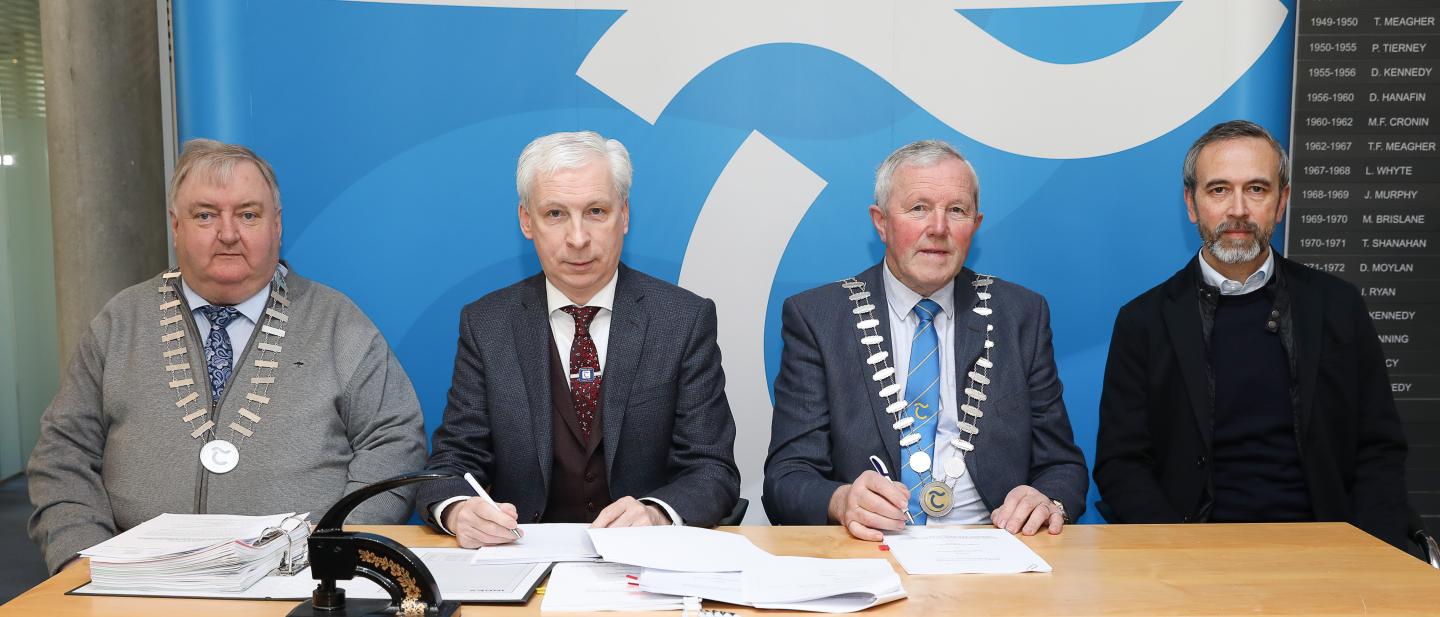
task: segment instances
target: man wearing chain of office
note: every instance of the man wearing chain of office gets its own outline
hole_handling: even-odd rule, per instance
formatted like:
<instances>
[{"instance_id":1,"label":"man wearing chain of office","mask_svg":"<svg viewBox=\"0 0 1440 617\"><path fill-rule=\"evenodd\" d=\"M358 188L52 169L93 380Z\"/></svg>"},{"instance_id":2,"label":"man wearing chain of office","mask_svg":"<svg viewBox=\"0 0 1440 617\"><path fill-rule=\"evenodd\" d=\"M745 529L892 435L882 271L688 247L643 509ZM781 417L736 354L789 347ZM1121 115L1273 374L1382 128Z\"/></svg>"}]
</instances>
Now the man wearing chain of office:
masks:
<instances>
[{"instance_id":1,"label":"man wearing chain of office","mask_svg":"<svg viewBox=\"0 0 1440 617\"><path fill-rule=\"evenodd\" d=\"M281 223L280 195L272 168L246 147L198 139L185 145L168 190L177 267L120 292L101 310L72 354L62 386L42 418L40 434L28 466L30 497L36 508L28 527L53 572L82 550L162 513L271 514L294 511L320 516L343 495L369 483L422 467L425 451L421 412L412 386L379 331L351 301L337 291L300 277L279 261ZM394 491L367 501L352 512L351 523L401 523L409 516L408 494Z\"/></svg>"},{"instance_id":2,"label":"man wearing chain of office","mask_svg":"<svg viewBox=\"0 0 1440 617\"><path fill-rule=\"evenodd\" d=\"M765 469L764 506L772 522L779 524L841 524L857 539L876 540L907 525L992 523L1013 533L1034 534L1043 529L1054 535L1083 510L1088 481L1082 452L1075 446L1053 357L1048 307L1042 296L1013 283L963 268L972 239L981 223L978 178L970 162L946 142L926 140L908 144L893 152L879 167L870 217L885 247L884 261L852 278L824 285L787 299L782 314L783 359L775 387L772 439Z\"/></svg>"}]
</instances>

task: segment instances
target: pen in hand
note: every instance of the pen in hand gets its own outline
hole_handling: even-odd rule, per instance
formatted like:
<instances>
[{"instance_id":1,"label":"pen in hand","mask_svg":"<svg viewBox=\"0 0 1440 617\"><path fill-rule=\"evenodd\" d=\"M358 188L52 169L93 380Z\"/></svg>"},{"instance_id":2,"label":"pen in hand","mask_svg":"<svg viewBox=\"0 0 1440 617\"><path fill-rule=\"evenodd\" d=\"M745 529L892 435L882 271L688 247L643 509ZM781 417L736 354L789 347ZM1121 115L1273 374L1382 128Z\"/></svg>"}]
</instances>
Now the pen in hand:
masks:
<instances>
[{"instance_id":1,"label":"pen in hand","mask_svg":"<svg viewBox=\"0 0 1440 617\"><path fill-rule=\"evenodd\" d=\"M877 456L871 455L869 459L875 471L887 479L893 481L890 477L887 467L881 459ZM904 512L910 524L915 524L915 520L907 508Z\"/></svg>"},{"instance_id":2,"label":"pen in hand","mask_svg":"<svg viewBox=\"0 0 1440 617\"><path fill-rule=\"evenodd\" d=\"M488 494L470 472L465 472L464 478L481 499L482 498L485 502L499 510L498 505ZM516 539L520 539L521 535L517 529L512 528L508 530L514 535Z\"/></svg>"}]
</instances>

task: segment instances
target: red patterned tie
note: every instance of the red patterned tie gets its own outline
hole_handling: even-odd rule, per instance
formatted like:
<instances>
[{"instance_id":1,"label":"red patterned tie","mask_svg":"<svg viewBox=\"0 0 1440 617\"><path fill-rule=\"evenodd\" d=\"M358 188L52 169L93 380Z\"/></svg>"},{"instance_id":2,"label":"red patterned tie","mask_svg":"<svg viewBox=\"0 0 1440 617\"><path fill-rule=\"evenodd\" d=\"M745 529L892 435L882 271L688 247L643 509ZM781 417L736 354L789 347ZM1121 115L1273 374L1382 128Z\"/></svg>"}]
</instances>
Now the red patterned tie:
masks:
<instances>
[{"instance_id":1,"label":"red patterned tie","mask_svg":"<svg viewBox=\"0 0 1440 617\"><path fill-rule=\"evenodd\" d=\"M601 384L601 369L597 350L588 328L600 308L591 306L581 307L572 305L561 308L575 319L575 335L570 351L570 388L574 408L583 436L588 440L594 420Z\"/></svg>"}]
</instances>

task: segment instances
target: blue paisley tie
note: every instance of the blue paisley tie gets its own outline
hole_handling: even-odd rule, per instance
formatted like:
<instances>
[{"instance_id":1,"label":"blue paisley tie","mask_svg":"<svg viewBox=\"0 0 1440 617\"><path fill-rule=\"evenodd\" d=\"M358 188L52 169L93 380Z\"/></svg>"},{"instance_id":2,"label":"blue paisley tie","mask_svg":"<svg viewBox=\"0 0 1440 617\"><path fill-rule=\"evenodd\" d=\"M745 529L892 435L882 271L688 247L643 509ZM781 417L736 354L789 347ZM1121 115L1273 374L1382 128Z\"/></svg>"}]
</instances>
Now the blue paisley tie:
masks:
<instances>
[{"instance_id":1,"label":"blue paisley tie","mask_svg":"<svg viewBox=\"0 0 1440 617\"><path fill-rule=\"evenodd\" d=\"M226 327L241 315L236 308L228 306L205 305L201 310L211 325L211 329L205 343L205 349L207 360L207 370L210 380L213 401L218 403L233 370L233 348Z\"/></svg>"},{"instance_id":2,"label":"blue paisley tie","mask_svg":"<svg viewBox=\"0 0 1440 617\"><path fill-rule=\"evenodd\" d=\"M920 435L919 441L902 450L900 464L902 482L912 490L908 508L917 525L924 525L928 517L920 505L921 493L920 486L928 474L928 469L924 472L917 472L909 465L910 457L917 452L931 453L934 445L940 405L939 386L940 372L938 352L939 339L933 322L941 307L931 299L921 299L912 311L920 319L911 344L908 376L905 391L905 398L909 403L908 410L914 418L914 431Z\"/></svg>"}]
</instances>

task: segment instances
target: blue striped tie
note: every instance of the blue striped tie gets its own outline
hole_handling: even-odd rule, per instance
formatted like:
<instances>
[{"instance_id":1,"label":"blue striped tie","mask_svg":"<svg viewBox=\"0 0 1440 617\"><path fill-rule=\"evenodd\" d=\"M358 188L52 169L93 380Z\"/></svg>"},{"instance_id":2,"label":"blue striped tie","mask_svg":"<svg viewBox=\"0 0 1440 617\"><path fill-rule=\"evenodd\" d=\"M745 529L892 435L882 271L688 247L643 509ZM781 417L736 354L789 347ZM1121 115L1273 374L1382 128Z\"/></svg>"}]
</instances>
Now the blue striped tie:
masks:
<instances>
[{"instance_id":1,"label":"blue striped tie","mask_svg":"<svg viewBox=\"0 0 1440 617\"><path fill-rule=\"evenodd\" d=\"M915 452L933 453L940 403L939 381L940 377L939 340L933 321L941 306L929 299L921 299L912 310L920 320L911 342L909 368L904 397L909 403L908 411L915 419L912 430L920 435L919 441L903 449L900 464L902 481L911 491L908 508L917 525L924 525L927 517L920 505L921 490L920 485L930 473L915 472L909 464L910 458Z\"/></svg>"}]
</instances>

